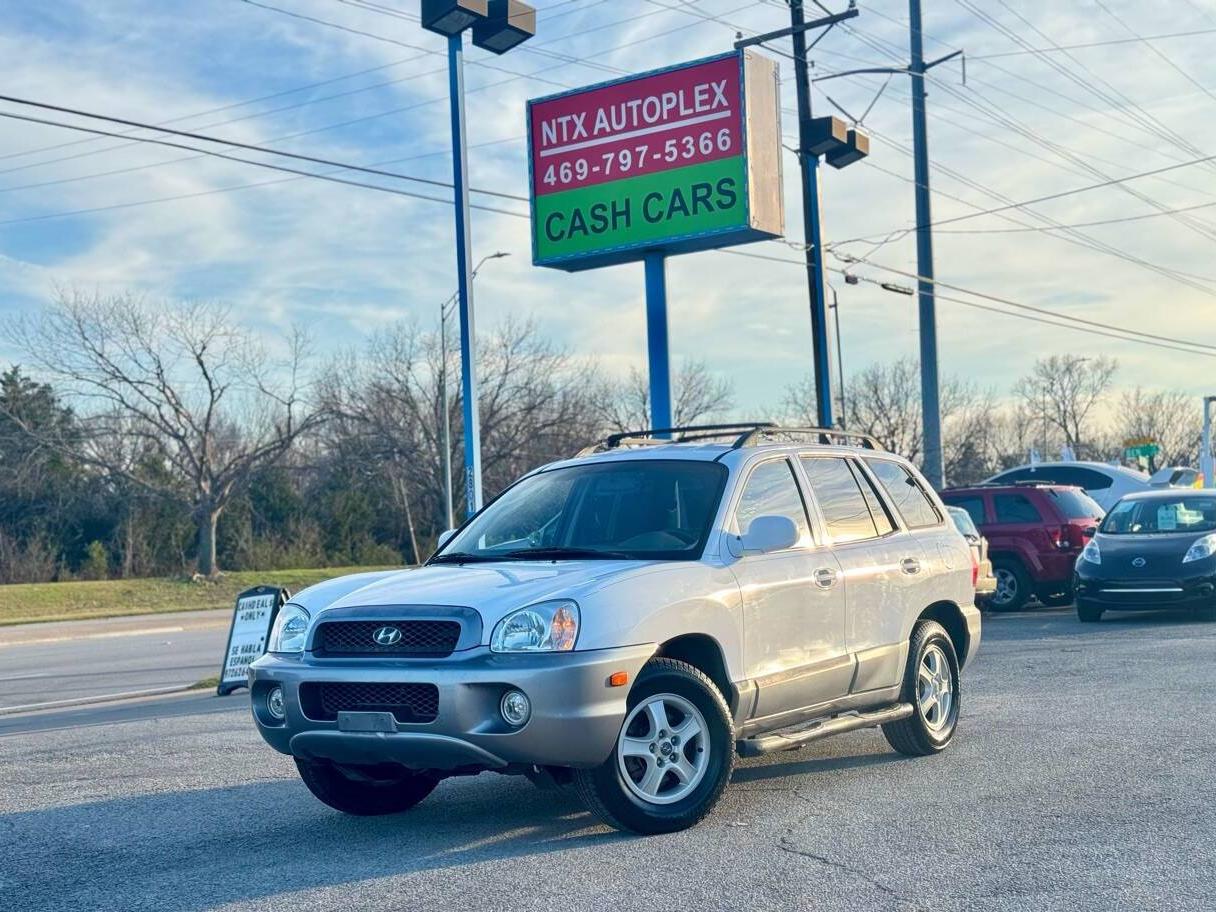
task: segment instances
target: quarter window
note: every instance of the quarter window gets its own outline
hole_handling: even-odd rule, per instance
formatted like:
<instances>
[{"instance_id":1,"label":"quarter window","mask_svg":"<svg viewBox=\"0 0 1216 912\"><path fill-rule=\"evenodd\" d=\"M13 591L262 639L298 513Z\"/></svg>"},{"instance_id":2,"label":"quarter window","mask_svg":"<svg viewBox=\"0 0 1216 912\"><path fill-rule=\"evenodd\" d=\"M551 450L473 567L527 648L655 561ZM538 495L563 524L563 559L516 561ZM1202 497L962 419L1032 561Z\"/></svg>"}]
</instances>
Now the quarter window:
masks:
<instances>
[{"instance_id":1,"label":"quarter window","mask_svg":"<svg viewBox=\"0 0 1216 912\"><path fill-rule=\"evenodd\" d=\"M876 537L879 533L873 515L853 470L845 459L836 457L802 457L801 462L806 472L816 501L824 518L829 536L836 544Z\"/></svg>"},{"instance_id":2,"label":"quarter window","mask_svg":"<svg viewBox=\"0 0 1216 912\"><path fill-rule=\"evenodd\" d=\"M741 534L745 534L752 521L758 516L767 515L786 516L794 522L799 532L799 544L804 545L810 541L809 524L805 507L790 465L785 459L763 462L754 469L748 478L735 513L736 530Z\"/></svg>"},{"instance_id":3,"label":"quarter window","mask_svg":"<svg viewBox=\"0 0 1216 912\"><path fill-rule=\"evenodd\" d=\"M881 459L867 459L867 464L874 473L895 506L909 527L913 528L937 525L942 521L942 517L919 483L907 469L893 461Z\"/></svg>"}]
</instances>

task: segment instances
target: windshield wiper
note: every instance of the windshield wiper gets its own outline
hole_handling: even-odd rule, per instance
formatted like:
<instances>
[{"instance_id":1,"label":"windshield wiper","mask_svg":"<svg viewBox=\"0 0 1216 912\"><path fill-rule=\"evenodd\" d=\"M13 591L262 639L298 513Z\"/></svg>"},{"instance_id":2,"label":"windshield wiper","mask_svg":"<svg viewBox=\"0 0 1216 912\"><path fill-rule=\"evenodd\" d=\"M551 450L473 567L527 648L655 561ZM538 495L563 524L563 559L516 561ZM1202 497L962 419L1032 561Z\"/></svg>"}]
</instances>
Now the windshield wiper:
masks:
<instances>
[{"instance_id":1,"label":"windshield wiper","mask_svg":"<svg viewBox=\"0 0 1216 912\"><path fill-rule=\"evenodd\" d=\"M521 549L505 552L504 556L511 559L527 559L545 560L568 559L627 559L634 556L625 552L574 547L551 546L528 549Z\"/></svg>"},{"instance_id":2,"label":"windshield wiper","mask_svg":"<svg viewBox=\"0 0 1216 912\"><path fill-rule=\"evenodd\" d=\"M430 564L453 563L457 564L500 561L506 559L503 555L474 554L465 552L449 552L432 557L428 562Z\"/></svg>"}]
</instances>

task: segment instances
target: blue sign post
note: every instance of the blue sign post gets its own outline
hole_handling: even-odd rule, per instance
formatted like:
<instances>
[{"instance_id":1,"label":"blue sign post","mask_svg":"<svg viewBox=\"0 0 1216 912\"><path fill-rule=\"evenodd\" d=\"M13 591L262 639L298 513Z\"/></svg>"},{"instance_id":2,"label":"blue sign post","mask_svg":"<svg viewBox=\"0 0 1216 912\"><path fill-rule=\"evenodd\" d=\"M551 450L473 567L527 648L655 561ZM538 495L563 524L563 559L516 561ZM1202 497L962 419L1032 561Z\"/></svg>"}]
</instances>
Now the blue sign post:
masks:
<instances>
[{"instance_id":1,"label":"blue sign post","mask_svg":"<svg viewBox=\"0 0 1216 912\"><path fill-rule=\"evenodd\" d=\"M649 391L652 428L671 428L673 424L669 356L666 281L666 255L660 251L652 251L644 257L646 301Z\"/></svg>"}]
</instances>

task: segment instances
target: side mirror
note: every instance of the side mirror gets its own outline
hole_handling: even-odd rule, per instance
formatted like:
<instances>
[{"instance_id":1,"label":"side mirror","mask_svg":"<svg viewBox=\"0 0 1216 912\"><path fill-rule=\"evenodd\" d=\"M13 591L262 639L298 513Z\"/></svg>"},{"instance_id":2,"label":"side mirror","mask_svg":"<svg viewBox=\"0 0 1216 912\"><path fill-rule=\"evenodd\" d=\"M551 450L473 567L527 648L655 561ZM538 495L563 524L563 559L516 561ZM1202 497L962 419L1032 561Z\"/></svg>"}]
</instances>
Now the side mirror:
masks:
<instances>
[{"instance_id":1,"label":"side mirror","mask_svg":"<svg viewBox=\"0 0 1216 912\"><path fill-rule=\"evenodd\" d=\"M1092 538L1096 535L1098 530L1096 526L1087 526L1083 531L1083 535L1087 538Z\"/></svg>"},{"instance_id":2,"label":"side mirror","mask_svg":"<svg viewBox=\"0 0 1216 912\"><path fill-rule=\"evenodd\" d=\"M442 548L456 533L457 529L447 529L439 534L436 546L436 550Z\"/></svg>"},{"instance_id":3,"label":"side mirror","mask_svg":"<svg viewBox=\"0 0 1216 912\"><path fill-rule=\"evenodd\" d=\"M738 537L739 550L744 554L765 554L783 550L793 547L799 539L799 534L796 524L789 517L777 515L762 515L753 519L745 533Z\"/></svg>"}]
</instances>

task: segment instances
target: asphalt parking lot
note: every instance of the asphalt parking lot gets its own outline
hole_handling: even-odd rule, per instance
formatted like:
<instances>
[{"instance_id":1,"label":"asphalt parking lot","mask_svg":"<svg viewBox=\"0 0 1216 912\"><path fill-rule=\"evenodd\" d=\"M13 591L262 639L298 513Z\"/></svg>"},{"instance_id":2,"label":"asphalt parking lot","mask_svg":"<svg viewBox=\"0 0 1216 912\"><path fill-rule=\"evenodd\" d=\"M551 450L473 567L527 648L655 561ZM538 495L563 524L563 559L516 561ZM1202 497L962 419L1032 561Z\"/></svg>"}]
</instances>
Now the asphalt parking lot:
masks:
<instances>
[{"instance_id":1,"label":"asphalt parking lot","mask_svg":"<svg viewBox=\"0 0 1216 912\"><path fill-rule=\"evenodd\" d=\"M964 679L964 717L954 746L934 759L906 759L890 751L878 731L855 732L791 753L742 762L718 812L694 831L648 839L618 834L594 823L571 795L492 775L446 781L420 808L395 818L346 818L314 801L298 781L291 762L263 745L248 720L245 698L174 697L126 708L102 707L6 719L0 734L0 895L10 910L281 910L806 909L893 910L1216 909L1216 735L1213 731L1216 627L1173 614L1116 616L1098 625L1080 625L1066 610L986 618L984 647Z\"/></svg>"}]
</instances>

